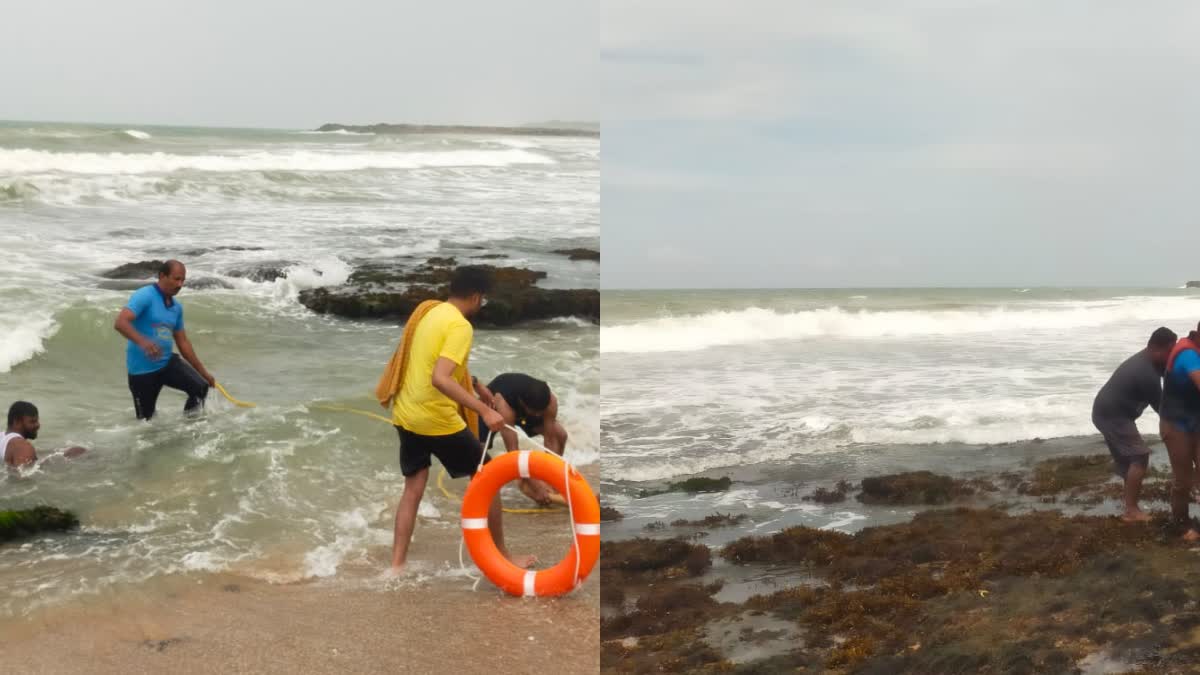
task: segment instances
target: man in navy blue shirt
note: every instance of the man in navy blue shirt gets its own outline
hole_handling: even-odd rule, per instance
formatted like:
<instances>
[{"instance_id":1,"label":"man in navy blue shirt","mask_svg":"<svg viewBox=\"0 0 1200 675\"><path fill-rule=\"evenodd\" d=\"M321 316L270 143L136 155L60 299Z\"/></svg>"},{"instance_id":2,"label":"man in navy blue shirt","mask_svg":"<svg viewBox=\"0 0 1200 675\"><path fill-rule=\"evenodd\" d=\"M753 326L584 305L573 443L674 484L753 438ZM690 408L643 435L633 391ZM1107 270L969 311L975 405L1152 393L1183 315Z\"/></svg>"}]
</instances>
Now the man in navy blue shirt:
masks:
<instances>
[{"instance_id":1,"label":"man in navy blue shirt","mask_svg":"<svg viewBox=\"0 0 1200 675\"><path fill-rule=\"evenodd\" d=\"M197 357L184 329L183 307L175 298L184 285L186 274L185 266L177 260L168 260L159 269L157 283L138 289L117 317L114 328L128 340L126 355L129 385L133 398L138 419L150 419L154 414L158 396L163 385L182 391L188 396L184 412L191 415L202 409L209 387L215 386L215 379ZM173 352L173 343L179 346L179 355Z\"/></svg>"}]
</instances>

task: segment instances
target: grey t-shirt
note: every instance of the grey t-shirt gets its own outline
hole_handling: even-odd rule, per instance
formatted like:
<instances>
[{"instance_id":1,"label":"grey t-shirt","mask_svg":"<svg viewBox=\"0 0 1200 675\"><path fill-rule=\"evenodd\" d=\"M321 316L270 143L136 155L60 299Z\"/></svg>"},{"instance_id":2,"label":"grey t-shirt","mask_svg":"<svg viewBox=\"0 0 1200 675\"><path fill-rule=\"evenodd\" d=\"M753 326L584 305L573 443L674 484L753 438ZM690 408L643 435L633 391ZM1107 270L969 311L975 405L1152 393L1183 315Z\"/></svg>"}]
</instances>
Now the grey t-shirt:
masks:
<instances>
[{"instance_id":1,"label":"grey t-shirt","mask_svg":"<svg viewBox=\"0 0 1200 675\"><path fill-rule=\"evenodd\" d=\"M1144 349L1125 360L1115 371L1096 396L1093 406L1093 418L1108 420L1136 420L1148 405L1158 412L1162 394L1161 375L1155 367L1149 355L1148 351Z\"/></svg>"}]
</instances>

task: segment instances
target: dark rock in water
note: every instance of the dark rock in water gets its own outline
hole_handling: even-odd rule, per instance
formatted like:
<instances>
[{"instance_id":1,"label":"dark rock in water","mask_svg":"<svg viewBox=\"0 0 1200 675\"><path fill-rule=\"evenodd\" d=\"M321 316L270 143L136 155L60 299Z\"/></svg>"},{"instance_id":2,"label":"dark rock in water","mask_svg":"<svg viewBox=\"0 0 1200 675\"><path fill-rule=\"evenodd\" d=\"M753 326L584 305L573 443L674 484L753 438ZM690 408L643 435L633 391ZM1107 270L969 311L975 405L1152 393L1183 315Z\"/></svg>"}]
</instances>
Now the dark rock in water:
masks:
<instances>
[{"instance_id":1,"label":"dark rock in water","mask_svg":"<svg viewBox=\"0 0 1200 675\"><path fill-rule=\"evenodd\" d=\"M845 500L849 491L853 486L848 481L842 480L837 483L834 489L830 489L823 487L818 487L816 491L811 495L804 497L804 501L811 501L824 504L839 503Z\"/></svg>"},{"instance_id":2,"label":"dark rock in water","mask_svg":"<svg viewBox=\"0 0 1200 675\"><path fill-rule=\"evenodd\" d=\"M568 256L570 260L577 261L600 261L600 252L595 250L583 248L574 248L572 249L559 249L554 251L554 253Z\"/></svg>"},{"instance_id":3,"label":"dark rock in water","mask_svg":"<svg viewBox=\"0 0 1200 675\"><path fill-rule=\"evenodd\" d=\"M714 478L700 477L695 477L679 482L672 482L669 486L668 491L693 493L704 492L715 492L728 490L732 483L729 477Z\"/></svg>"},{"instance_id":4,"label":"dark rock in water","mask_svg":"<svg viewBox=\"0 0 1200 675\"><path fill-rule=\"evenodd\" d=\"M934 505L947 503L956 497L973 493L972 489L949 477L926 471L918 471L891 475L866 478L861 481L862 491L858 498L862 503L889 504L914 504Z\"/></svg>"},{"instance_id":5,"label":"dark rock in water","mask_svg":"<svg viewBox=\"0 0 1200 675\"><path fill-rule=\"evenodd\" d=\"M493 254L481 254L473 256L478 259L504 259L510 257L506 254L502 254L497 253Z\"/></svg>"},{"instance_id":6,"label":"dark rock in water","mask_svg":"<svg viewBox=\"0 0 1200 675\"><path fill-rule=\"evenodd\" d=\"M727 527L738 525L748 519L748 515L744 514L723 514L719 512L699 520L694 520L678 519L670 523L672 527L704 527L708 528Z\"/></svg>"},{"instance_id":7,"label":"dark rock in water","mask_svg":"<svg viewBox=\"0 0 1200 675\"><path fill-rule=\"evenodd\" d=\"M1187 288L1200 288L1200 281L1188 281L1185 286Z\"/></svg>"},{"instance_id":8,"label":"dark rock in water","mask_svg":"<svg viewBox=\"0 0 1200 675\"><path fill-rule=\"evenodd\" d=\"M425 264L429 267L450 267L454 266L458 263L454 257L435 257L427 260Z\"/></svg>"},{"instance_id":9,"label":"dark rock in water","mask_svg":"<svg viewBox=\"0 0 1200 675\"><path fill-rule=\"evenodd\" d=\"M617 509L602 505L600 511L601 522L608 522L619 521L623 519L623 515Z\"/></svg>"},{"instance_id":10,"label":"dark rock in water","mask_svg":"<svg viewBox=\"0 0 1200 675\"><path fill-rule=\"evenodd\" d=\"M334 288L321 288L302 291L298 300L312 311L345 317L401 320L406 319L421 302L433 298L444 299L448 294L448 286L456 271L445 258L434 258L415 269L403 270L394 265L374 263L362 265L351 274L346 285ZM520 268L479 265L492 273L494 285L488 303L472 321L478 325L509 326L521 322L568 316L576 316L598 322L600 312L599 291L594 289L542 289L535 286L537 281L546 277L545 272Z\"/></svg>"},{"instance_id":11,"label":"dark rock in water","mask_svg":"<svg viewBox=\"0 0 1200 675\"><path fill-rule=\"evenodd\" d=\"M160 260L151 260L125 264L102 273L100 276L110 279L138 279L140 280L157 277L158 270L162 265L164 261Z\"/></svg>"},{"instance_id":12,"label":"dark rock in water","mask_svg":"<svg viewBox=\"0 0 1200 675\"><path fill-rule=\"evenodd\" d=\"M287 269L296 263L288 261L272 261L246 266L234 267L225 272L228 276L247 279L258 283L271 282L287 276Z\"/></svg>"},{"instance_id":13,"label":"dark rock in water","mask_svg":"<svg viewBox=\"0 0 1200 675\"><path fill-rule=\"evenodd\" d=\"M639 498L643 498L673 492L697 493L702 492L714 492L725 491L733 484L729 477L714 478L702 477L695 477L683 481L669 483L664 489L654 490L642 490L639 494Z\"/></svg>"},{"instance_id":14,"label":"dark rock in water","mask_svg":"<svg viewBox=\"0 0 1200 675\"><path fill-rule=\"evenodd\" d=\"M67 531L78 527L79 521L73 513L48 506L39 506L32 509L0 511L0 543L48 532Z\"/></svg>"}]
</instances>

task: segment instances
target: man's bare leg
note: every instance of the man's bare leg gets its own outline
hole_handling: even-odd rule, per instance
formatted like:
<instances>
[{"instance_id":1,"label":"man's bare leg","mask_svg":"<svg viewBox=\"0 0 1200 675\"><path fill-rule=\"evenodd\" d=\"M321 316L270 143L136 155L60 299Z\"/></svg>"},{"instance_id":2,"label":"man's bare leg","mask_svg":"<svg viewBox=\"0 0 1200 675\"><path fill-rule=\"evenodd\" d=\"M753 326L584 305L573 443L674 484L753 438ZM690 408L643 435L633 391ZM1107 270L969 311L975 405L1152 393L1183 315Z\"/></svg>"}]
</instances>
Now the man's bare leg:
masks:
<instances>
[{"instance_id":1,"label":"man's bare leg","mask_svg":"<svg viewBox=\"0 0 1200 675\"><path fill-rule=\"evenodd\" d=\"M406 562L407 551L411 540L420 503L428 480L429 467L405 479L405 488L397 507L394 528L394 540L392 554L391 573L395 575L403 572Z\"/></svg>"},{"instance_id":2,"label":"man's bare leg","mask_svg":"<svg viewBox=\"0 0 1200 675\"><path fill-rule=\"evenodd\" d=\"M1138 504L1141 486L1145 475L1147 467L1136 461L1130 464L1125 479L1124 489L1125 509L1122 519L1127 522L1142 522L1150 520L1150 516L1141 510Z\"/></svg>"},{"instance_id":3,"label":"man's bare leg","mask_svg":"<svg viewBox=\"0 0 1200 675\"><path fill-rule=\"evenodd\" d=\"M488 526L499 552L520 568L527 568L537 562L536 556L532 555L511 556L508 551L504 541L502 501L498 493L490 506L488 516Z\"/></svg>"}]
</instances>

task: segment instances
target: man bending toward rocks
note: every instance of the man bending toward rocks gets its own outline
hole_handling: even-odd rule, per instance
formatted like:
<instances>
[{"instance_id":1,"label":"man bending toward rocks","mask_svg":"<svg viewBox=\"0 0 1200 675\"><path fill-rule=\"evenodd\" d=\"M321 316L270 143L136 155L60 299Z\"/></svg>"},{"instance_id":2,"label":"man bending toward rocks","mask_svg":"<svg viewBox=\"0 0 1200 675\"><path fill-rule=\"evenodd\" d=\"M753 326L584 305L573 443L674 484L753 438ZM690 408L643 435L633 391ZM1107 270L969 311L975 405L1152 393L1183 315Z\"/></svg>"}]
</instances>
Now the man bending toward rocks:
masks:
<instances>
[{"instance_id":1,"label":"man bending toward rocks","mask_svg":"<svg viewBox=\"0 0 1200 675\"><path fill-rule=\"evenodd\" d=\"M1116 473L1124 480L1124 512L1122 518L1128 522L1146 521L1151 517L1139 508L1140 489L1147 469L1150 452L1136 425L1136 421L1148 405L1158 413L1162 392L1161 380L1169 357L1177 341L1177 335L1168 328L1160 327L1151 335L1146 348L1129 357L1114 372L1093 401L1092 422L1103 436L1114 460Z\"/></svg>"}]
</instances>

